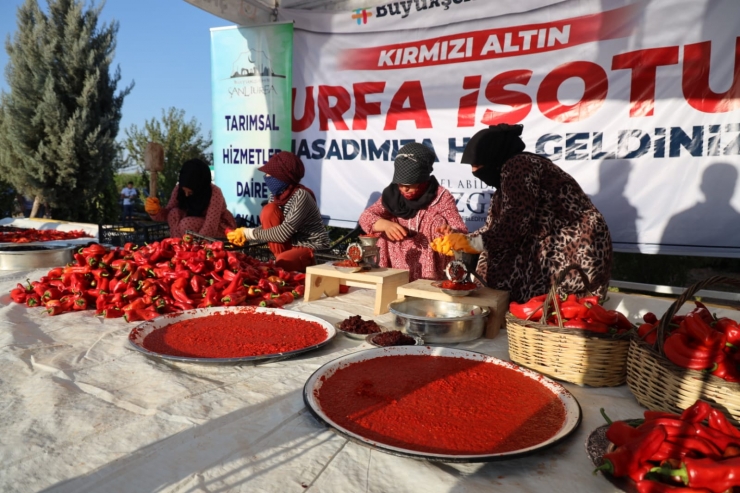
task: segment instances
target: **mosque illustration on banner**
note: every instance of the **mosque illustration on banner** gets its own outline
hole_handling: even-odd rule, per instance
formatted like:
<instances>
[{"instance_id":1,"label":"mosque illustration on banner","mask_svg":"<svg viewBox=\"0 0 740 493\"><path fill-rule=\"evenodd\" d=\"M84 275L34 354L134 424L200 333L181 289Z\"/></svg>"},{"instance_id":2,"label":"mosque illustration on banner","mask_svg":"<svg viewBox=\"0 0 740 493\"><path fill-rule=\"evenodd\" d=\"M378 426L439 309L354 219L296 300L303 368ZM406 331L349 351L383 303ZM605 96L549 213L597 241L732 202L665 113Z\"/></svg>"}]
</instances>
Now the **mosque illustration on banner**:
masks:
<instances>
[{"instance_id":1,"label":"mosque illustration on banner","mask_svg":"<svg viewBox=\"0 0 740 493\"><path fill-rule=\"evenodd\" d=\"M230 78L259 77L270 77L285 78L285 75L275 74L272 70L272 62L266 51L249 49L239 54L239 55L233 63L232 68L232 74Z\"/></svg>"}]
</instances>

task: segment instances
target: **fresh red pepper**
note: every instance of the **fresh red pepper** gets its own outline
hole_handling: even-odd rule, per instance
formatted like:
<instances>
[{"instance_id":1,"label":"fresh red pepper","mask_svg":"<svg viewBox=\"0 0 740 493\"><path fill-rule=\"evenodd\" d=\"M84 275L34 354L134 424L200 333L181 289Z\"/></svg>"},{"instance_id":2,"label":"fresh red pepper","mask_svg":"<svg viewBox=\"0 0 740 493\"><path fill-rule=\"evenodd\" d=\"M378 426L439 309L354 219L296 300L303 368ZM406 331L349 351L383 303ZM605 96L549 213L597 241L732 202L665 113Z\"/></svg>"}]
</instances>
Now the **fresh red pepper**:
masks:
<instances>
[{"instance_id":1,"label":"fresh red pepper","mask_svg":"<svg viewBox=\"0 0 740 493\"><path fill-rule=\"evenodd\" d=\"M616 311L609 311L600 305L596 304L589 305L588 317L595 322L603 323L608 326L616 326L618 322L619 318Z\"/></svg>"},{"instance_id":2,"label":"fresh red pepper","mask_svg":"<svg viewBox=\"0 0 740 493\"><path fill-rule=\"evenodd\" d=\"M225 306L237 306L242 304L246 300L247 296L246 290L242 289L236 290L236 291L221 298L221 303Z\"/></svg>"},{"instance_id":3,"label":"fresh red pepper","mask_svg":"<svg viewBox=\"0 0 740 493\"><path fill-rule=\"evenodd\" d=\"M606 437L611 443L618 447L638 438L642 433L641 431L623 421L614 421L607 430Z\"/></svg>"},{"instance_id":4,"label":"fresh red pepper","mask_svg":"<svg viewBox=\"0 0 740 493\"><path fill-rule=\"evenodd\" d=\"M638 327L638 336L649 344L654 345L657 340L657 330L659 322L652 323L646 322Z\"/></svg>"},{"instance_id":5,"label":"fresh red pepper","mask_svg":"<svg viewBox=\"0 0 740 493\"><path fill-rule=\"evenodd\" d=\"M604 454L603 458L604 462L597 470L606 471L617 477L627 476L632 477L638 476L645 464L660 447L666 438L666 433L664 427L658 426L634 440L630 441L619 447L613 452Z\"/></svg>"},{"instance_id":6,"label":"fresh red pepper","mask_svg":"<svg viewBox=\"0 0 740 493\"><path fill-rule=\"evenodd\" d=\"M708 349L692 345L689 338L684 334L679 332L675 332L666 339L664 346L664 351L666 356L670 361L679 366L690 369L699 370L704 370L713 367L715 363L722 353L720 349Z\"/></svg>"},{"instance_id":7,"label":"fresh red pepper","mask_svg":"<svg viewBox=\"0 0 740 493\"><path fill-rule=\"evenodd\" d=\"M562 316L566 319L570 319L585 318L588 312L588 308L584 305L581 304L576 301L567 301L567 300L561 304L560 309Z\"/></svg>"},{"instance_id":8,"label":"fresh red pepper","mask_svg":"<svg viewBox=\"0 0 740 493\"><path fill-rule=\"evenodd\" d=\"M692 488L704 488L715 493L721 493L734 487L740 486L740 457L736 457L719 461L707 458L693 458L685 456L680 468L674 469L667 467L658 467L651 470L662 475L680 480L683 484Z\"/></svg>"},{"instance_id":9,"label":"fresh red pepper","mask_svg":"<svg viewBox=\"0 0 740 493\"><path fill-rule=\"evenodd\" d=\"M716 430L726 435L737 438L740 438L740 431L730 423L722 412L712 407L707 414L709 428Z\"/></svg>"},{"instance_id":10,"label":"fresh red pepper","mask_svg":"<svg viewBox=\"0 0 740 493\"><path fill-rule=\"evenodd\" d=\"M638 493L713 493L707 489L698 489L694 488L678 487L655 481L648 480L637 481L636 486Z\"/></svg>"},{"instance_id":11,"label":"fresh red pepper","mask_svg":"<svg viewBox=\"0 0 740 493\"><path fill-rule=\"evenodd\" d=\"M36 294L29 294L26 299L26 305L29 307L40 306L40 296Z\"/></svg>"},{"instance_id":12,"label":"fresh red pepper","mask_svg":"<svg viewBox=\"0 0 740 493\"><path fill-rule=\"evenodd\" d=\"M708 418L713 408L707 403L703 401L697 400L697 402L682 412L681 416L681 420L691 423L700 423Z\"/></svg>"},{"instance_id":13,"label":"fresh red pepper","mask_svg":"<svg viewBox=\"0 0 740 493\"><path fill-rule=\"evenodd\" d=\"M697 314L690 313L682 323L690 337L697 340L699 344L707 348L724 347L725 343L722 333L715 330Z\"/></svg>"}]
</instances>

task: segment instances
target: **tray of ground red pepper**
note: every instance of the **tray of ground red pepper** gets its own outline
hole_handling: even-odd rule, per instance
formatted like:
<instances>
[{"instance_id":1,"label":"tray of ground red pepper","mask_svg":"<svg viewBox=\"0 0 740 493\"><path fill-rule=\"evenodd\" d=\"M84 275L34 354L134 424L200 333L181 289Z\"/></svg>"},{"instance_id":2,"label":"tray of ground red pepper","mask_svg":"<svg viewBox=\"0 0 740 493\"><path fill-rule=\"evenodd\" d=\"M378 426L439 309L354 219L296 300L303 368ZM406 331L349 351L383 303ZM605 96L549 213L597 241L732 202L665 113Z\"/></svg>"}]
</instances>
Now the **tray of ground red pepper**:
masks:
<instances>
[{"instance_id":1,"label":"tray of ground red pepper","mask_svg":"<svg viewBox=\"0 0 740 493\"><path fill-rule=\"evenodd\" d=\"M561 385L537 373L481 353L441 347L417 346L397 346L362 351L341 357L322 366L308 380L304 388L304 402L315 417L349 439L389 454L423 460L449 462L480 462L510 459L533 453L560 442L577 428L581 420L580 406L574 397Z\"/></svg>"},{"instance_id":2,"label":"tray of ground red pepper","mask_svg":"<svg viewBox=\"0 0 740 493\"><path fill-rule=\"evenodd\" d=\"M129 342L132 347L148 356L168 360L187 363L228 364L278 358L282 359L319 348L329 343L337 333L331 323L314 316L298 312L268 308L247 306L243 307L216 307L197 309L166 315L143 323L134 328L129 335Z\"/></svg>"},{"instance_id":3,"label":"tray of ground red pepper","mask_svg":"<svg viewBox=\"0 0 740 493\"><path fill-rule=\"evenodd\" d=\"M626 492L651 493L721 493L740 489L740 430L731 424L722 412L703 401L698 401L680 414L656 411L645 411L643 420L612 421L604 414L609 423L593 431L586 442L586 449L597 470L603 472L605 477L616 486Z\"/></svg>"}]
</instances>

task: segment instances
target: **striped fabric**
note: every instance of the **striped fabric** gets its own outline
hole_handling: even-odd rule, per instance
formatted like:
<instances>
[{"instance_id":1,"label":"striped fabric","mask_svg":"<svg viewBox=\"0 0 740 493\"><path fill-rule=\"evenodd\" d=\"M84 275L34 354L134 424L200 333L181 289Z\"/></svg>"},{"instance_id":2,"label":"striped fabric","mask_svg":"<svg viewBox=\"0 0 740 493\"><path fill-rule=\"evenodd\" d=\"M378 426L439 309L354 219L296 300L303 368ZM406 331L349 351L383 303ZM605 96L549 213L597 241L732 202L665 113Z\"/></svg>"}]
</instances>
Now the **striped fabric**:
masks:
<instances>
[{"instance_id":1,"label":"striped fabric","mask_svg":"<svg viewBox=\"0 0 740 493\"><path fill-rule=\"evenodd\" d=\"M330 245L330 240L322 221L319 209L316 203L307 191L303 189L297 189L282 209L285 218L281 225L264 230L260 227L253 230L253 235L256 240L278 243L292 242L293 245L307 247L316 250L327 249Z\"/></svg>"}]
</instances>

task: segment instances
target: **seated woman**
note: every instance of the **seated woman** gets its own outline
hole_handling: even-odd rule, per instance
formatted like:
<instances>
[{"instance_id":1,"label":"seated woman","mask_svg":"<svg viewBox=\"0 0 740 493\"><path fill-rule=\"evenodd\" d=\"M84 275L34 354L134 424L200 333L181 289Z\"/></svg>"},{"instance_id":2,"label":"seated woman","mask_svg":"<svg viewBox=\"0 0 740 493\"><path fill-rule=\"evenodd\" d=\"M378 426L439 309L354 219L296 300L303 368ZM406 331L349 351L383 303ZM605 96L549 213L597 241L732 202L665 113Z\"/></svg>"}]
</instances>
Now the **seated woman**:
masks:
<instances>
[{"instance_id":1,"label":"seated woman","mask_svg":"<svg viewBox=\"0 0 740 493\"><path fill-rule=\"evenodd\" d=\"M270 202L265 205L260 215L261 227L255 228L239 228L226 235L232 243L239 245L251 240L266 241L276 258L276 265L288 271L305 271L306 267L314 264L314 250L327 249L331 244L322 220L314 194L311 190L300 184L305 172L305 168L300 158L290 152L284 151L272 156L266 164L258 169L265 174L265 183L271 194Z\"/></svg>"},{"instance_id":2,"label":"seated woman","mask_svg":"<svg viewBox=\"0 0 740 493\"><path fill-rule=\"evenodd\" d=\"M436 280L444 279L444 269L452 258L430 250L429 243L439 234L435 231L444 226L451 231L467 233L467 229L457 209L455 201L450 192L440 186L436 178L431 175L435 158L434 152L424 144L412 143L404 146L399 150L394 163L394 174L391 184L385 188L380 199L364 211L359 219L360 226L367 233L382 233L377 243L380 253L379 266L409 270L410 282L420 278Z\"/></svg>"},{"instance_id":3,"label":"seated woman","mask_svg":"<svg viewBox=\"0 0 740 493\"><path fill-rule=\"evenodd\" d=\"M470 246L481 252L477 272L491 288L509 291L512 301L523 302L535 296L545 294L562 269L572 264L578 264L589 277L594 294L602 295L606 292L612 264L612 244L606 221L573 177L545 157L525 152L525 145L520 137L523 126L501 124L480 131L474 135L465 148L461 162L472 166L472 172L475 177L496 188L485 225L469 236ZM577 272L571 272L560 286L561 293L584 293L586 288Z\"/></svg>"},{"instance_id":4,"label":"seated woman","mask_svg":"<svg viewBox=\"0 0 740 493\"><path fill-rule=\"evenodd\" d=\"M200 159L191 159L182 165L177 186L173 189L170 200L165 208L161 208L159 201L156 197L148 197L145 203L145 210L154 221L168 222L171 237L176 238L181 237L189 230L207 237L225 237L225 230L236 227L235 219L226 207L226 203L220 188L211 183L211 173L208 165Z\"/></svg>"}]
</instances>

